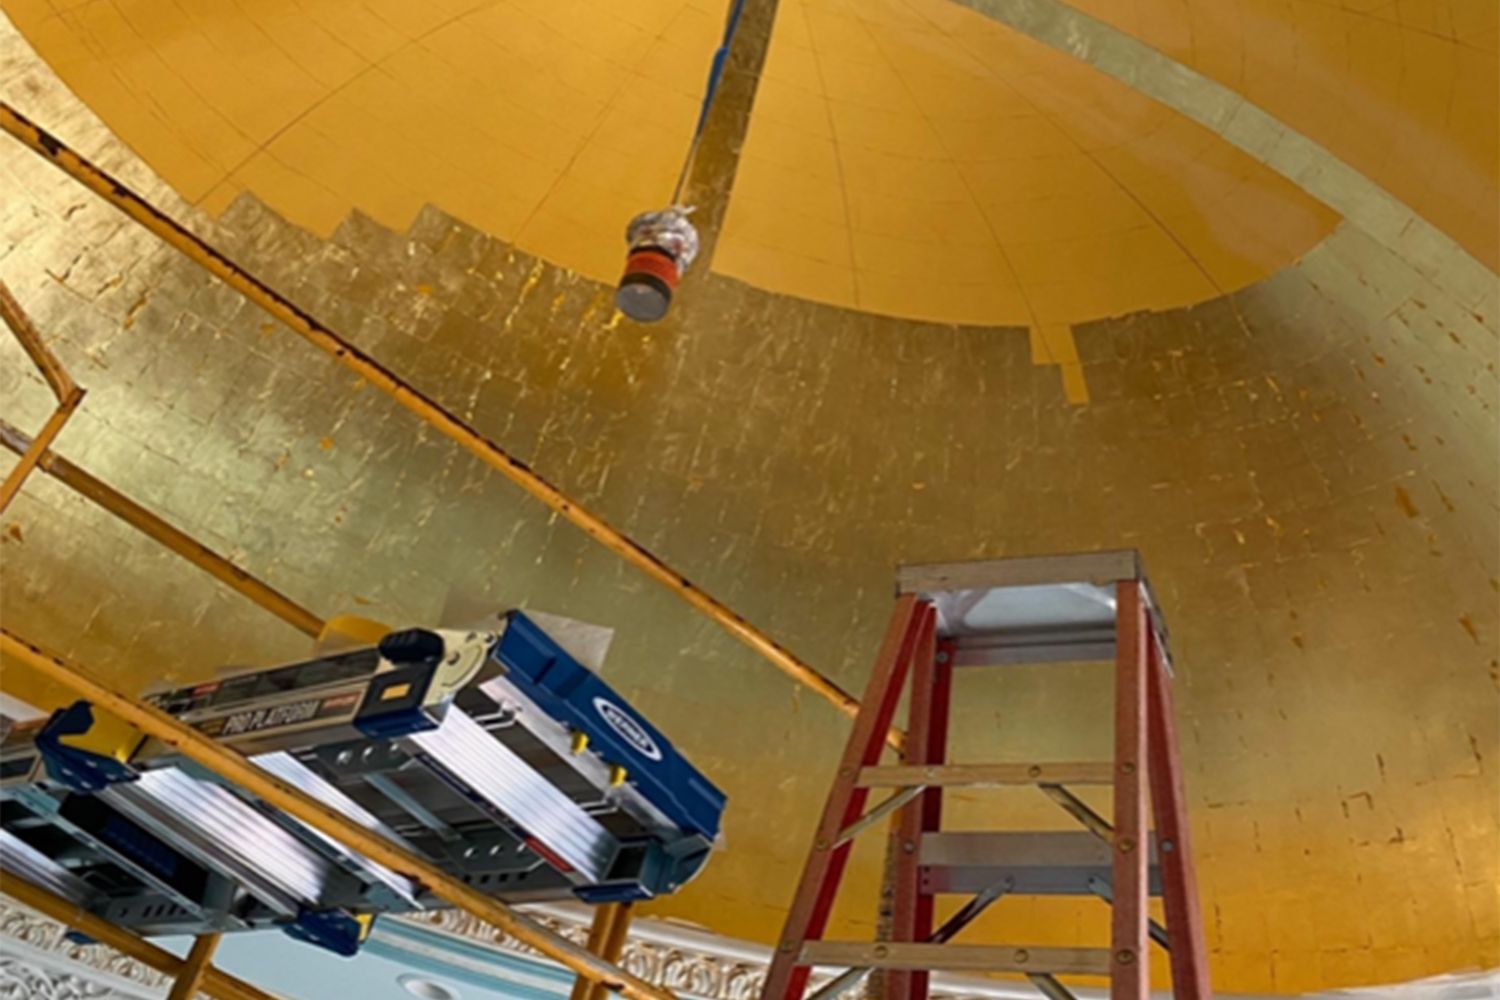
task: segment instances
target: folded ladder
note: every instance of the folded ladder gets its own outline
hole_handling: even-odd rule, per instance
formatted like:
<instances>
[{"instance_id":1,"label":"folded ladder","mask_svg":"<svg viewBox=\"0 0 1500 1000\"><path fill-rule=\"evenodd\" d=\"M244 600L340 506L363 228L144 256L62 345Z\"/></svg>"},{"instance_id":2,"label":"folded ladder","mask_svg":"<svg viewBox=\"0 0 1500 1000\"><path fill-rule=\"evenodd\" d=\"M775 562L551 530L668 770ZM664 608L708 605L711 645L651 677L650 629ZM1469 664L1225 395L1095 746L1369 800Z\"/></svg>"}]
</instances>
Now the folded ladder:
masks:
<instances>
[{"instance_id":1,"label":"folded ladder","mask_svg":"<svg viewBox=\"0 0 1500 1000\"><path fill-rule=\"evenodd\" d=\"M513 903L563 899L619 904L673 893L703 869L717 836L726 798L663 734L531 617L513 610L471 630L408 629L388 634L376 645L160 691L146 699L156 707L358 824L489 896ZM196 764L171 746L82 701L0 737L0 848L5 868L104 919L143 935L204 934L274 927L344 955L358 951L377 915L428 910L444 905L428 886L359 854Z\"/></svg>"}]
</instances>

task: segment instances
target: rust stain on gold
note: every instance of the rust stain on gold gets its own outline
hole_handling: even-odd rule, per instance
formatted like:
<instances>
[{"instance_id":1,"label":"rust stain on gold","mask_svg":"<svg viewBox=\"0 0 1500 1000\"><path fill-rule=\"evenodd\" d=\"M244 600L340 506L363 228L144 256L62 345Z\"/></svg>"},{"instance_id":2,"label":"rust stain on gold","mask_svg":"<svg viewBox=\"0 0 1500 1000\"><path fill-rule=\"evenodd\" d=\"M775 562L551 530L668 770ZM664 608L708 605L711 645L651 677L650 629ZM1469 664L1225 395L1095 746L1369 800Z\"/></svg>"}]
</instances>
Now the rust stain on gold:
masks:
<instances>
[{"instance_id":1,"label":"rust stain on gold","mask_svg":"<svg viewBox=\"0 0 1500 1000\"><path fill-rule=\"evenodd\" d=\"M133 328L135 324L137 316L147 303L148 293L142 292L136 300L131 305L127 311L121 325L127 330Z\"/></svg>"},{"instance_id":2,"label":"rust stain on gold","mask_svg":"<svg viewBox=\"0 0 1500 1000\"><path fill-rule=\"evenodd\" d=\"M1395 488L1395 497L1397 505L1406 516L1410 518L1418 517L1420 512L1405 489L1398 484Z\"/></svg>"}]
</instances>

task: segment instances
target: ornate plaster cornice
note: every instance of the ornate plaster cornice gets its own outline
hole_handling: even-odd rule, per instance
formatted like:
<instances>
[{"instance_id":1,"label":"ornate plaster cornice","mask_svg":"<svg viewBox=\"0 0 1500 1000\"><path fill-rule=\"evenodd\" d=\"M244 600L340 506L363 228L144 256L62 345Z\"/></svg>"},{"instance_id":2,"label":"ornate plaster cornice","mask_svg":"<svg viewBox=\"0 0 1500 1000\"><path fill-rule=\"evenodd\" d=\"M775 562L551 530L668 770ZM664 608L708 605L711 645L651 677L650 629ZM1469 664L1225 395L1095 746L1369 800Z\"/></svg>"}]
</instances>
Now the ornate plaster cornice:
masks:
<instances>
[{"instance_id":1,"label":"ornate plaster cornice","mask_svg":"<svg viewBox=\"0 0 1500 1000\"><path fill-rule=\"evenodd\" d=\"M621 956L620 964L633 974L653 984L704 1000L753 1000L758 997L764 979L766 962L747 955L731 941L729 947L714 949L693 941L693 934L674 935L657 921L638 923ZM445 910L397 918L404 922L439 931L513 953L540 957L534 950L460 910ZM585 944L588 936L588 912L549 907L532 910L530 914L554 931L578 943Z\"/></svg>"},{"instance_id":2,"label":"ornate plaster cornice","mask_svg":"<svg viewBox=\"0 0 1500 1000\"><path fill-rule=\"evenodd\" d=\"M165 995L169 985L167 977L137 961L101 945L80 945L65 938L66 928L51 919L4 899L0 899L0 1000L155 1000Z\"/></svg>"}]
</instances>

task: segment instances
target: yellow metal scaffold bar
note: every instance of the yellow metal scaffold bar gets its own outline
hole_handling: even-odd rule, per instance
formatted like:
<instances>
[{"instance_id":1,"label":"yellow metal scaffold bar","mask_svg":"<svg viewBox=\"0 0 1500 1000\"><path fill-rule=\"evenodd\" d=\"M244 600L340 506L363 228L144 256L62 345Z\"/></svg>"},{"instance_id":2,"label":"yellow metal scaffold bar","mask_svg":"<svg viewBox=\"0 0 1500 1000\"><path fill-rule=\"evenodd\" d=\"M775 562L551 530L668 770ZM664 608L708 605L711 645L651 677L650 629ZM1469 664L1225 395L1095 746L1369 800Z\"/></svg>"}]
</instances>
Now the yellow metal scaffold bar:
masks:
<instances>
[{"instance_id":1,"label":"yellow metal scaffold bar","mask_svg":"<svg viewBox=\"0 0 1500 1000\"><path fill-rule=\"evenodd\" d=\"M29 357L40 371L59 403L66 401L78 388L56 357L47 347L40 333L24 312L6 284L0 280L0 316L12 331Z\"/></svg>"},{"instance_id":2,"label":"yellow metal scaffold bar","mask_svg":"<svg viewBox=\"0 0 1500 1000\"><path fill-rule=\"evenodd\" d=\"M587 942L587 950L612 963L619 962L633 917L633 904L627 902L600 905L596 907ZM604 989L598 984L579 976L570 994L570 1000L604 1000Z\"/></svg>"},{"instance_id":3,"label":"yellow metal scaffold bar","mask_svg":"<svg viewBox=\"0 0 1500 1000\"><path fill-rule=\"evenodd\" d=\"M213 741L155 708L120 693L87 670L46 652L0 625L0 651L74 691L99 710L122 719L223 778L362 855L426 887L437 897L475 916L584 977L633 1000L678 1000L672 992L655 986L612 965L532 919L450 877L435 866L361 826L249 762L244 756Z\"/></svg>"},{"instance_id":4,"label":"yellow metal scaffold bar","mask_svg":"<svg viewBox=\"0 0 1500 1000\"><path fill-rule=\"evenodd\" d=\"M200 935L196 937L182 968L178 973L166 1000L194 1000L206 979L207 971L212 967L211 962L222 935L216 932Z\"/></svg>"},{"instance_id":5,"label":"yellow metal scaffold bar","mask_svg":"<svg viewBox=\"0 0 1500 1000\"><path fill-rule=\"evenodd\" d=\"M47 890L7 873L0 881L0 891L28 907L122 954L169 976L179 976L186 965L186 961L132 933L122 929ZM205 966L200 989L219 1000L279 1000L272 995L211 966Z\"/></svg>"},{"instance_id":6,"label":"yellow metal scaffold bar","mask_svg":"<svg viewBox=\"0 0 1500 1000\"><path fill-rule=\"evenodd\" d=\"M42 456L76 410L84 397L84 390L75 387L67 398L58 405L30 445L21 455L20 460L0 484L0 512L4 511L19 492L25 480L34 469Z\"/></svg>"},{"instance_id":7,"label":"yellow metal scaffold bar","mask_svg":"<svg viewBox=\"0 0 1500 1000\"><path fill-rule=\"evenodd\" d=\"M58 405L36 437L20 455L20 460L0 484L0 512L4 511L19 492L25 480L83 400L85 391L74 383L19 305L4 282L0 282L0 316L15 335L24 350L39 370L58 401Z\"/></svg>"},{"instance_id":8,"label":"yellow metal scaffold bar","mask_svg":"<svg viewBox=\"0 0 1500 1000\"><path fill-rule=\"evenodd\" d=\"M317 637L323 632L323 619L178 529L125 495L49 450L43 450L38 453L37 467L42 471L258 605L309 636ZM27 453L35 445L26 435L0 418L0 446L19 454Z\"/></svg>"},{"instance_id":9,"label":"yellow metal scaffold bar","mask_svg":"<svg viewBox=\"0 0 1500 1000\"><path fill-rule=\"evenodd\" d=\"M575 501L474 428L249 273L9 105L0 100L0 128L102 198L307 340L535 497L592 538L665 587L747 645L794 680L819 694L851 719L858 712L858 700L642 546ZM898 749L903 739L900 729L891 728L888 741Z\"/></svg>"}]
</instances>

